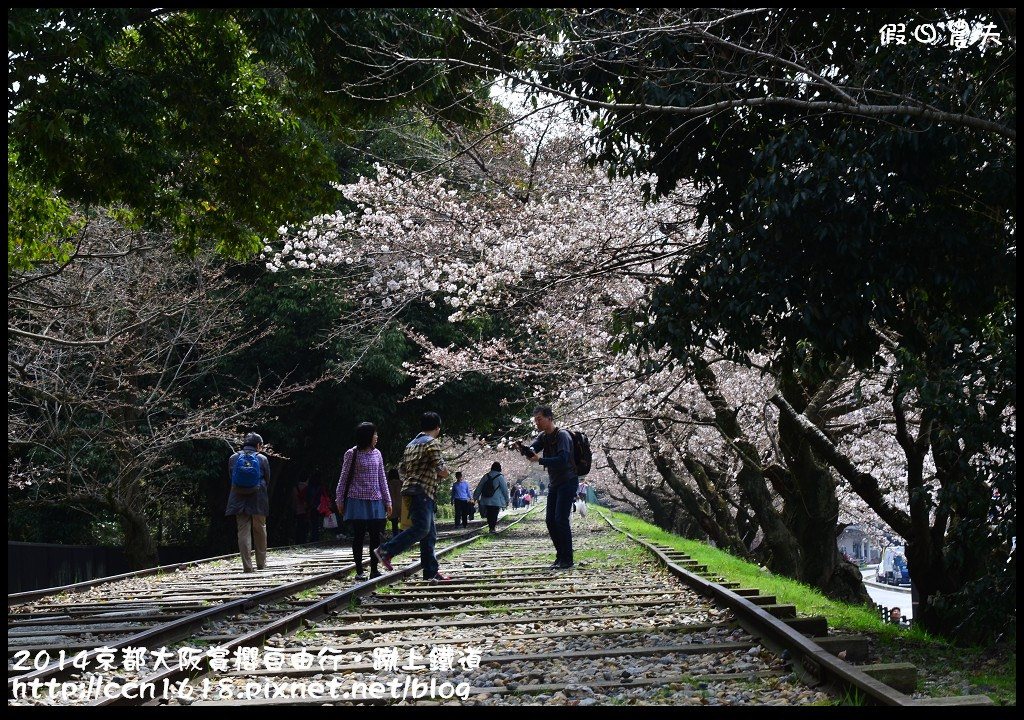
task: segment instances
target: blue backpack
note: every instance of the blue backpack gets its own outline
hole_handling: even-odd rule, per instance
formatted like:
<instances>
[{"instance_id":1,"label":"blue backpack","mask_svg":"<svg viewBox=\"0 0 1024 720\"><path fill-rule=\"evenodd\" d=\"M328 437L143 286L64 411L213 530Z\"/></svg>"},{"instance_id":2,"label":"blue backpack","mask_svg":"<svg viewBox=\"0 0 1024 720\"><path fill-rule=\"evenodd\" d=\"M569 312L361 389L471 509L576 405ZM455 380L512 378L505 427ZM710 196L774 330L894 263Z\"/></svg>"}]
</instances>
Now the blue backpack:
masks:
<instances>
[{"instance_id":1,"label":"blue backpack","mask_svg":"<svg viewBox=\"0 0 1024 720\"><path fill-rule=\"evenodd\" d=\"M246 450L242 450L237 457L231 475L231 482L233 486L248 489L258 487L261 482L261 468L259 459L254 451Z\"/></svg>"}]
</instances>

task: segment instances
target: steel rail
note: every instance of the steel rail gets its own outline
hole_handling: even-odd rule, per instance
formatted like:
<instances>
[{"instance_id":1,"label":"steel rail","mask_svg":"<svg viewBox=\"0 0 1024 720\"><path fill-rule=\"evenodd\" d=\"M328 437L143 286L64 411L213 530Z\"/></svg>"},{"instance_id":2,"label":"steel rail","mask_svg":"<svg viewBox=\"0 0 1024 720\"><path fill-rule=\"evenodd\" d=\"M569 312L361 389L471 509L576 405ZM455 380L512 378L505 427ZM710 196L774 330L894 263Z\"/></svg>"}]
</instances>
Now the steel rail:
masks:
<instances>
[{"instance_id":1,"label":"steel rail","mask_svg":"<svg viewBox=\"0 0 1024 720\"><path fill-rule=\"evenodd\" d=\"M101 577L66 585L8 594L8 606L17 605L40 599L47 596L89 589L101 585L127 579L146 577L163 573L168 573L220 560L229 560L238 556L238 552L165 565L109 576ZM268 552L307 547L326 547L330 545L330 541L320 541L310 543L272 547L268 548Z\"/></svg>"},{"instance_id":2,"label":"steel rail","mask_svg":"<svg viewBox=\"0 0 1024 720\"><path fill-rule=\"evenodd\" d=\"M100 653L132 646L156 646L175 642L187 637L208 621L247 610L256 605L275 601L344 576L354 569L354 563L350 562L339 569L306 577L191 613L181 617L146 628L142 631L107 642L90 650L78 662L85 664L91 663ZM16 684L64 678L79 671L69 660L50 662L45 667L25 673L8 677L8 696L11 697ZM113 577L101 578L76 585L80 587L93 587L129 577L137 577L156 574L157 568ZM230 555L214 557L188 563L181 566L193 566L218 560L237 557L237 552Z\"/></svg>"},{"instance_id":3,"label":"steel rail","mask_svg":"<svg viewBox=\"0 0 1024 720\"><path fill-rule=\"evenodd\" d=\"M609 526L646 549L667 567L670 573L704 596L714 598L716 602L732 610L738 621L752 634L757 635L775 652L788 651L793 660L793 669L804 682L813 687L826 686L832 695L859 697L872 704L892 706L913 706L919 704L916 700L888 686L835 656L746 598L729 589L690 572L678 564L664 552L647 541L619 528L606 513L598 511Z\"/></svg>"},{"instance_id":4,"label":"steel rail","mask_svg":"<svg viewBox=\"0 0 1024 720\"><path fill-rule=\"evenodd\" d=\"M199 677L211 670L210 663L224 651L232 651L239 647L262 646L270 636L279 633L286 634L303 627L304 623L323 616L343 603L347 604L355 598L371 593L377 588L398 582L416 573L423 566L419 560L404 568L390 572L356 585L234 638L230 641L211 648L195 660L206 669L197 673L193 668L173 668L148 676L139 682L150 683L159 687L168 687L181 680ZM87 706L156 705L155 701L140 697L132 698L103 698L90 702ZM435 552L436 557L444 557L486 536L478 529L467 538ZM532 513L533 508L499 530L503 532L516 525Z\"/></svg>"}]
</instances>

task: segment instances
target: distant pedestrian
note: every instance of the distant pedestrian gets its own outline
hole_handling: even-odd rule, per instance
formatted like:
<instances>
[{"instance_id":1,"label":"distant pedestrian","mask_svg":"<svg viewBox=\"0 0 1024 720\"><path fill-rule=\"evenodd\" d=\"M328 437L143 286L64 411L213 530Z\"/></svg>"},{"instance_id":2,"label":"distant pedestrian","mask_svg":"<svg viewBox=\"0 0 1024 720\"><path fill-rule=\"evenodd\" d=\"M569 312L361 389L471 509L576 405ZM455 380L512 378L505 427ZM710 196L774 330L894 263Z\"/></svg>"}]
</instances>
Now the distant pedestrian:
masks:
<instances>
[{"instance_id":1,"label":"distant pedestrian","mask_svg":"<svg viewBox=\"0 0 1024 720\"><path fill-rule=\"evenodd\" d=\"M469 516L473 501L468 483L463 478L463 473L460 471L456 473L456 480L451 489L452 499L455 509L455 527L468 527Z\"/></svg>"},{"instance_id":2,"label":"distant pedestrian","mask_svg":"<svg viewBox=\"0 0 1024 720\"><path fill-rule=\"evenodd\" d=\"M313 523L319 520L318 516L314 511L309 500L309 483L305 480L299 480L292 492L292 497L294 512L295 543L300 544L317 540L319 525L314 529Z\"/></svg>"},{"instance_id":3,"label":"distant pedestrian","mask_svg":"<svg viewBox=\"0 0 1024 720\"><path fill-rule=\"evenodd\" d=\"M356 427L356 446L346 451L336 493L336 504L344 519L352 524L353 530L352 550L356 569L356 580L364 580L362 557L365 536L369 532L370 548L376 548L380 543L380 535L386 519L392 512L392 503L380 451L376 449L378 437L374 423L365 422ZM377 558L371 553L370 561L371 577L378 577Z\"/></svg>"},{"instance_id":4,"label":"distant pedestrian","mask_svg":"<svg viewBox=\"0 0 1024 720\"><path fill-rule=\"evenodd\" d=\"M244 572L253 573L252 550L255 543L256 569L264 569L266 565L267 545L266 518L269 512L269 493L270 473L268 457L259 452L264 441L259 434L251 433L245 437L242 449L231 456L228 461L228 469L231 480L231 486L225 516L235 515L238 545Z\"/></svg>"},{"instance_id":5,"label":"distant pedestrian","mask_svg":"<svg viewBox=\"0 0 1024 720\"><path fill-rule=\"evenodd\" d=\"M450 473L443 458L437 438L441 430L441 417L435 412L426 412L421 419L421 431L406 447L399 468L403 479L402 490L403 502L408 503L412 526L377 548L374 552L377 558L386 569L393 570L392 561L394 556L408 549L412 544L419 542L423 577L434 582L442 582L451 580L440 573L434 550L437 535L434 520L436 509L436 500L441 480L448 477Z\"/></svg>"},{"instance_id":6,"label":"distant pedestrian","mask_svg":"<svg viewBox=\"0 0 1024 720\"><path fill-rule=\"evenodd\" d=\"M474 492L474 497L478 500L482 515L486 512L486 517L491 534L496 531L499 510L508 506L509 502L509 490L499 462L494 462L491 467L491 471L482 477Z\"/></svg>"},{"instance_id":7,"label":"distant pedestrian","mask_svg":"<svg viewBox=\"0 0 1024 720\"><path fill-rule=\"evenodd\" d=\"M588 512L588 507L585 501L581 499L576 499L573 504L573 512L578 513L580 517L586 517Z\"/></svg>"},{"instance_id":8,"label":"distant pedestrian","mask_svg":"<svg viewBox=\"0 0 1024 720\"><path fill-rule=\"evenodd\" d=\"M522 501L524 494L523 487L518 481L511 491L511 501L513 509L520 509L523 505Z\"/></svg>"}]
</instances>

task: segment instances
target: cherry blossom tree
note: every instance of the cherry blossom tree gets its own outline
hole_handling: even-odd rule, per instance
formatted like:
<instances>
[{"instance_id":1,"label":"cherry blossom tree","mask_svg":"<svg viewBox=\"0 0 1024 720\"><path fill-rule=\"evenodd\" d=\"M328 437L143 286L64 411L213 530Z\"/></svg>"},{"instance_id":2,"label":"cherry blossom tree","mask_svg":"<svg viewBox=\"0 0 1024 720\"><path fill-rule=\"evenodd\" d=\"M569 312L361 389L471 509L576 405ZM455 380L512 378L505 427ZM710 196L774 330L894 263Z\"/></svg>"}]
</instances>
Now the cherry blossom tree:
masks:
<instances>
[{"instance_id":1,"label":"cherry blossom tree","mask_svg":"<svg viewBox=\"0 0 1024 720\"><path fill-rule=\"evenodd\" d=\"M110 215L100 215L87 223L75 238L75 248L65 263L16 273L9 277L8 407L9 487L17 501L36 507L71 508L87 514L112 513L120 522L129 563L134 567L155 565L157 549L152 527L161 507L178 506L191 490L177 467L175 450L198 440L222 441L226 450L270 408L309 386L230 375L225 361L260 340L262 333L248 322L238 288L227 279L224 264L200 257L190 259L174 254L167 239L127 228Z\"/></svg>"},{"instance_id":2,"label":"cherry blossom tree","mask_svg":"<svg viewBox=\"0 0 1024 720\"><path fill-rule=\"evenodd\" d=\"M730 363L734 409L722 395L715 371L706 366L692 377L662 356L653 359L662 366L656 373L646 369L652 360L614 346L614 325L619 312L635 309L669 264L693 242L694 232L685 193L658 203L643 203L641 180L612 180L581 165L581 136L569 133L543 143L548 127L537 133L505 138L516 159L493 163L478 148L479 168L499 167L501 171L453 178L407 176L379 166L377 177L339 188L355 209L313 219L301 228L281 227L281 238L264 249L269 271L347 265L361 276L362 306L391 308L417 301L448 305L452 322L481 327L480 342L469 346L437 347L411 329L410 336L423 348L423 360L408 369L419 378L414 393L420 396L474 372L506 381L531 379L535 396L519 401L554 401L563 412L563 421L642 452L644 471L663 479L704 535L740 554L747 554L760 534L765 554L778 571L800 577L841 595L858 596L859 578L852 575L833 589L838 550L833 546L820 571L794 538L792 525L821 529L822 518L811 514L800 524L792 515L805 499L794 491L780 507L771 479L771 465L735 420L741 410L747 427L761 426L774 382ZM825 472L822 479L825 501L810 504L837 526L835 484ZM616 478L613 460L595 473L597 487ZM817 535L802 545L830 548ZM637 464L633 456L620 462Z\"/></svg>"}]
</instances>

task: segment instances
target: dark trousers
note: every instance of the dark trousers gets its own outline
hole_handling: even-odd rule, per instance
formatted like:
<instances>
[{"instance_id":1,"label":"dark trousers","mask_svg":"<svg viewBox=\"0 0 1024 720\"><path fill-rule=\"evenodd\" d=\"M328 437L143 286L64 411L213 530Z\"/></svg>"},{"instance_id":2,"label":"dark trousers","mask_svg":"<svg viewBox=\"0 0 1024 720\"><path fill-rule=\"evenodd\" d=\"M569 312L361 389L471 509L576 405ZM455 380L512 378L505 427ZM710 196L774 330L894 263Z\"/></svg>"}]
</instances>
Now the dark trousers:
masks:
<instances>
[{"instance_id":1,"label":"dark trousers","mask_svg":"<svg viewBox=\"0 0 1024 720\"><path fill-rule=\"evenodd\" d=\"M492 506L489 505L480 507L486 511L486 518L491 532L494 532L496 528L500 508L497 506Z\"/></svg>"},{"instance_id":2,"label":"dark trousers","mask_svg":"<svg viewBox=\"0 0 1024 720\"><path fill-rule=\"evenodd\" d=\"M472 501L460 500L458 499L454 500L455 508L455 526L457 527L461 525L464 527L468 526L469 513L472 506Z\"/></svg>"},{"instance_id":3,"label":"dark trousers","mask_svg":"<svg viewBox=\"0 0 1024 720\"><path fill-rule=\"evenodd\" d=\"M573 555L572 538L569 517L577 492L579 483L578 477L550 488L546 511L546 522L548 530L556 551L556 562L573 562Z\"/></svg>"},{"instance_id":4,"label":"dark trousers","mask_svg":"<svg viewBox=\"0 0 1024 720\"><path fill-rule=\"evenodd\" d=\"M310 521L307 513L295 514L295 544L305 544L312 534L315 541L316 536L311 533Z\"/></svg>"},{"instance_id":5,"label":"dark trousers","mask_svg":"<svg viewBox=\"0 0 1024 720\"><path fill-rule=\"evenodd\" d=\"M362 556L365 534L369 533L370 563L371 572L377 573L378 561L372 550L380 545L380 536L384 526L384 520L350 520L354 532L352 546L353 555L357 574L362 574L363 570Z\"/></svg>"}]
</instances>

